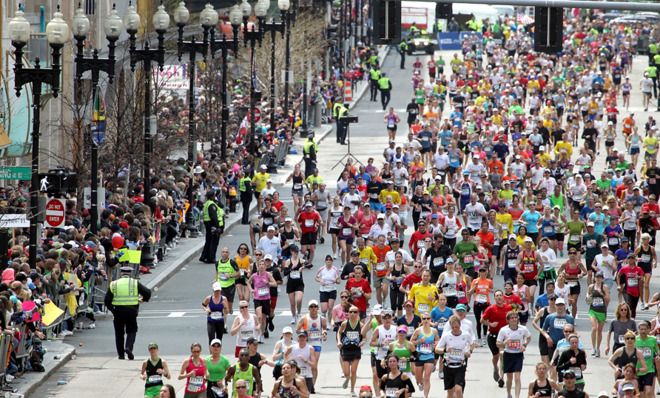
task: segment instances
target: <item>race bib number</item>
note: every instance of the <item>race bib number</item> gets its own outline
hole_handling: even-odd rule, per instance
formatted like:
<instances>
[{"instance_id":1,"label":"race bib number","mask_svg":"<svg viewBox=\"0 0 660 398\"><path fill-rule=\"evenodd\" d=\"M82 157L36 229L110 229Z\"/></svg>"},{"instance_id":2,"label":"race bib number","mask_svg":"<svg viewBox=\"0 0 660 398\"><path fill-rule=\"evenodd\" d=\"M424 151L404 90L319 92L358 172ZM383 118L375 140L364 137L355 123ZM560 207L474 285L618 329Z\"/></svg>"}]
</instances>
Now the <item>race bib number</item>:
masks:
<instances>
[{"instance_id":1,"label":"race bib number","mask_svg":"<svg viewBox=\"0 0 660 398\"><path fill-rule=\"evenodd\" d=\"M377 199L378 198L378 194L376 193L371 193L370 192L369 197L373 199Z\"/></svg>"},{"instance_id":2,"label":"race bib number","mask_svg":"<svg viewBox=\"0 0 660 398\"><path fill-rule=\"evenodd\" d=\"M579 235L570 235L569 238L569 242L572 243L579 243L580 239Z\"/></svg>"},{"instance_id":3,"label":"race bib number","mask_svg":"<svg viewBox=\"0 0 660 398\"><path fill-rule=\"evenodd\" d=\"M263 296L267 296L270 292L270 291L269 287L261 287L257 289L258 296L263 297Z\"/></svg>"},{"instance_id":4,"label":"race bib number","mask_svg":"<svg viewBox=\"0 0 660 398\"><path fill-rule=\"evenodd\" d=\"M555 318L553 323L553 327L556 329L562 329L562 331L564 327L567 323L567 322L565 318Z\"/></svg>"},{"instance_id":5,"label":"race bib number","mask_svg":"<svg viewBox=\"0 0 660 398\"><path fill-rule=\"evenodd\" d=\"M516 268L517 263L517 259L509 259L507 262L507 267L511 269Z\"/></svg>"},{"instance_id":6,"label":"race bib number","mask_svg":"<svg viewBox=\"0 0 660 398\"><path fill-rule=\"evenodd\" d=\"M300 370L300 375L304 377L307 377L309 373L308 368L306 367L301 367Z\"/></svg>"},{"instance_id":7,"label":"race bib number","mask_svg":"<svg viewBox=\"0 0 660 398\"><path fill-rule=\"evenodd\" d=\"M352 295L355 297L361 297L363 295L361 290L358 288L352 288Z\"/></svg>"},{"instance_id":8,"label":"race bib number","mask_svg":"<svg viewBox=\"0 0 660 398\"><path fill-rule=\"evenodd\" d=\"M310 341L315 340L321 340L321 335L322 335L320 330L311 330L309 333L309 337Z\"/></svg>"},{"instance_id":9,"label":"race bib number","mask_svg":"<svg viewBox=\"0 0 660 398\"><path fill-rule=\"evenodd\" d=\"M220 280L221 280L225 281L229 279L228 274L224 273L221 273L220 276Z\"/></svg>"},{"instance_id":10,"label":"race bib number","mask_svg":"<svg viewBox=\"0 0 660 398\"><path fill-rule=\"evenodd\" d=\"M545 233L550 234L554 233L554 227L552 226L545 226L543 230Z\"/></svg>"},{"instance_id":11,"label":"race bib number","mask_svg":"<svg viewBox=\"0 0 660 398\"><path fill-rule=\"evenodd\" d=\"M474 257L471 255L468 255L464 256L463 260L465 264L472 264L474 261Z\"/></svg>"},{"instance_id":12,"label":"race bib number","mask_svg":"<svg viewBox=\"0 0 660 398\"><path fill-rule=\"evenodd\" d=\"M162 381L162 375L158 375L158 374L156 375L152 375L147 378L147 382L151 384L161 383Z\"/></svg>"},{"instance_id":13,"label":"race bib number","mask_svg":"<svg viewBox=\"0 0 660 398\"><path fill-rule=\"evenodd\" d=\"M419 248L423 248L425 247L425 243L424 240L419 240L417 243L417 247Z\"/></svg>"},{"instance_id":14,"label":"race bib number","mask_svg":"<svg viewBox=\"0 0 660 398\"><path fill-rule=\"evenodd\" d=\"M530 273L534 272L534 264L530 263L524 263L523 266L523 273Z\"/></svg>"},{"instance_id":15,"label":"race bib number","mask_svg":"<svg viewBox=\"0 0 660 398\"><path fill-rule=\"evenodd\" d=\"M314 226L314 220L310 219L305 220L305 224L304 222L305 227L310 228Z\"/></svg>"},{"instance_id":16,"label":"race bib number","mask_svg":"<svg viewBox=\"0 0 660 398\"><path fill-rule=\"evenodd\" d=\"M522 344L520 340L509 340L507 344L507 348L509 352L520 352L522 348Z\"/></svg>"},{"instance_id":17,"label":"race bib number","mask_svg":"<svg viewBox=\"0 0 660 398\"><path fill-rule=\"evenodd\" d=\"M268 226L269 225L273 224L273 219L271 218L264 218L264 224Z\"/></svg>"},{"instance_id":18,"label":"race bib number","mask_svg":"<svg viewBox=\"0 0 660 398\"><path fill-rule=\"evenodd\" d=\"M603 307L604 305L604 299L601 297L594 297L592 303L593 306L596 307Z\"/></svg>"},{"instance_id":19,"label":"race bib number","mask_svg":"<svg viewBox=\"0 0 660 398\"><path fill-rule=\"evenodd\" d=\"M579 367L572 367L568 369L573 372L578 380L582 378L582 369Z\"/></svg>"},{"instance_id":20,"label":"race bib number","mask_svg":"<svg viewBox=\"0 0 660 398\"><path fill-rule=\"evenodd\" d=\"M619 243L619 238L617 237L612 237L608 238L608 244L611 246L617 246Z\"/></svg>"},{"instance_id":21,"label":"race bib number","mask_svg":"<svg viewBox=\"0 0 660 398\"><path fill-rule=\"evenodd\" d=\"M290 278L295 279L300 279L301 277L301 272L297 270L295 271L291 271L290 276Z\"/></svg>"},{"instance_id":22,"label":"race bib number","mask_svg":"<svg viewBox=\"0 0 660 398\"><path fill-rule=\"evenodd\" d=\"M447 352L447 358L448 362L456 364L457 363L462 363L464 359L464 355L463 350L450 348Z\"/></svg>"},{"instance_id":23,"label":"race bib number","mask_svg":"<svg viewBox=\"0 0 660 398\"><path fill-rule=\"evenodd\" d=\"M433 264L435 267L439 267L443 265L444 265L444 258L441 257L437 257L433 259Z\"/></svg>"},{"instance_id":24,"label":"race bib number","mask_svg":"<svg viewBox=\"0 0 660 398\"><path fill-rule=\"evenodd\" d=\"M397 392L398 394L398 389L396 388L386 388L385 390L385 394L386 398L398 398Z\"/></svg>"},{"instance_id":25,"label":"race bib number","mask_svg":"<svg viewBox=\"0 0 660 398\"><path fill-rule=\"evenodd\" d=\"M426 344L420 344L418 347L418 352L422 354L431 354L433 349L432 344L428 344L424 343Z\"/></svg>"},{"instance_id":26,"label":"race bib number","mask_svg":"<svg viewBox=\"0 0 660 398\"><path fill-rule=\"evenodd\" d=\"M360 333L357 331L347 331L346 334L346 338L351 341L354 342L358 342Z\"/></svg>"},{"instance_id":27,"label":"race bib number","mask_svg":"<svg viewBox=\"0 0 660 398\"><path fill-rule=\"evenodd\" d=\"M383 263L377 263L376 266L376 270L378 271L382 271L386 270L387 266L386 263L382 262Z\"/></svg>"},{"instance_id":28,"label":"race bib number","mask_svg":"<svg viewBox=\"0 0 660 398\"><path fill-rule=\"evenodd\" d=\"M638 285L638 280L635 276L635 278L629 278L627 281L628 288L629 287L637 287Z\"/></svg>"},{"instance_id":29,"label":"race bib number","mask_svg":"<svg viewBox=\"0 0 660 398\"><path fill-rule=\"evenodd\" d=\"M352 228L346 227L344 228L342 228L342 235L344 236L348 236L352 234Z\"/></svg>"},{"instance_id":30,"label":"race bib number","mask_svg":"<svg viewBox=\"0 0 660 398\"><path fill-rule=\"evenodd\" d=\"M421 313L428 312L430 308L429 304L419 304L418 307L418 312Z\"/></svg>"},{"instance_id":31,"label":"race bib number","mask_svg":"<svg viewBox=\"0 0 660 398\"><path fill-rule=\"evenodd\" d=\"M481 303L486 303L487 301L487 296L484 294L478 294L475 299L476 302Z\"/></svg>"},{"instance_id":32,"label":"race bib number","mask_svg":"<svg viewBox=\"0 0 660 398\"><path fill-rule=\"evenodd\" d=\"M569 280L571 281L566 281L567 285L570 287L574 287L578 285L578 282L574 280Z\"/></svg>"},{"instance_id":33,"label":"race bib number","mask_svg":"<svg viewBox=\"0 0 660 398\"><path fill-rule=\"evenodd\" d=\"M450 284L450 285L443 287L443 292L448 296L455 296L456 294L456 288L455 286Z\"/></svg>"},{"instance_id":34,"label":"race bib number","mask_svg":"<svg viewBox=\"0 0 660 398\"><path fill-rule=\"evenodd\" d=\"M650 347L642 347L642 351L644 358L651 358L652 356L652 351Z\"/></svg>"},{"instance_id":35,"label":"race bib number","mask_svg":"<svg viewBox=\"0 0 660 398\"><path fill-rule=\"evenodd\" d=\"M188 387L188 391L193 392L197 392L202 391L202 389L204 385L204 378L201 376L194 376L196 377L191 377L189 378Z\"/></svg>"},{"instance_id":36,"label":"race bib number","mask_svg":"<svg viewBox=\"0 0 660 398\"><path fill-rule=\"evenodd\" d=\"M302 188L302 184L300 183L294 183L293 188L295 190L301 190Z\"/></svg>"},{"instance_id":37,"label":"race bib number","mask_svg":"<svg viewBox=\"0 0 660 398\"><path fill-rule=\"evenodd\" d=\"M625 344L625 338L623 334L622 334L618 336L618 343L621 344Z\"/></svg>"},{"instance_id":38,"label":"race bib number","mask_svg":"<svg viewBox=\"0 0 660 398\"><path fill-rule=\"evenodd\" d=\"M254 333L253 330L243 330L240 332L241 340L245 341L252 337L253 337Z\"/></svg>"},{"instance_id":39,"label":"race bib number","mask_svg":"<svg viewBox=\"0 0 660 398\"><path fill-rule=\"evenodd\" d=\"M651 262L651 255L649 254L642 254L640 257L640 262L648 263Z\"/></svg>"},{"instance_id":40,"label":"race bib number","mask_svg":"<svg viewBox=\"0 0 660 398\"><path fill-rule=\"evenodd\" d=\"M219 320L223 319L223 313L218 311L215 311L210 313L210 318L213 320Z\"/></svg>"}]
</instances>

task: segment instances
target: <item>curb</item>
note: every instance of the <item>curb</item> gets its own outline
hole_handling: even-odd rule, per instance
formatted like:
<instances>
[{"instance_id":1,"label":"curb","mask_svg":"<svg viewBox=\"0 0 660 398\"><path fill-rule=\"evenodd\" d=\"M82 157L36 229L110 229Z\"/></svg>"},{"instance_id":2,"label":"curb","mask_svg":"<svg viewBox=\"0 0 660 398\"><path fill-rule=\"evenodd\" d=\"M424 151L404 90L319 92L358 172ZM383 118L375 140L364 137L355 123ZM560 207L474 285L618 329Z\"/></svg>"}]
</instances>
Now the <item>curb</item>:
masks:
<instances>
[{"instance_id":1,"label":"curb","mask_svg":"<svg viewBox=\"0 0 660 398\"><path fill-rule=\"evenodd\" d=\"M57 361L53 367L40 374L41 378L30 384L27 387L24 392L17 391L18 396L29 397L35 390L41 386L56 372L70 361L72 357L76 352L76 350L74 346L65 343L61 343L71 350L66 353Z\"/></svg>"}]
</instances>

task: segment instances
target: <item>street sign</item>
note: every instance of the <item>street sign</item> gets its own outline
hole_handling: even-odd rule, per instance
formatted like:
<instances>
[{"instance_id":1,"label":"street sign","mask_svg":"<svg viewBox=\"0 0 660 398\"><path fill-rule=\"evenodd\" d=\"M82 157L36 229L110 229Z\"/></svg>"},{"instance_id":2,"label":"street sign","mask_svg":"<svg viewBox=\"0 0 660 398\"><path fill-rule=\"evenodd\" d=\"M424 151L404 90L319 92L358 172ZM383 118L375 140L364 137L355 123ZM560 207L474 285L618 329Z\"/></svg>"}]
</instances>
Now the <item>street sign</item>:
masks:
<instances>
[{"instance_id":1,"label":"street sign","mask_svg":"<svg viewBox=\"0 0 660 398\"><path fill-rule=\"evenodd\" d=\"M256 108L254 110L254 121L255 123L260 121L261 113L260 109Z\"/></svg>"},{"instance_id":2,"label":"street sign","mask_svg":"<svg viewBox=\"0 0 660 398\"><path fill-rule=\"evenodd\" d=\"M60 228L64 227L65 217L65 202L63 199L51 198L46 202L45 217L45 221L46 227L55 228Z\"/></svg>"},{"instance_id":3,"label":"street sign","mask_svg":"<svg viewBox=\"0 0 660 398\"><path fill-rule=\"evenodd\" d=\"M29 228L30 224L26 214L0 214L0 228Z\"/></svg>"},{"instance_id":4,"label":"street sign","mask_svg":"<svg viewBox=\"0 0 660 398\"><path fill-rule=\"evenodd\" d=\"M91 188L86 186L83 190L83 207L88 209L91 208ZM97 193L97 204L100 210L104 209L106 205L105 200L105 188L98 188ZM99 214L100 217L100 211Z\"/></svg>"},{"instance_id":5,"label":"street sign","mask_svg":"<svg viewBox=\"0 0 660 398\"><path fill-rule=\"evenodd\" d=\"M31 167L19 166L8 166L4 167L0 167L0 180L22 180L27 181L31 179Z\"/></svg>"}]
</instances>

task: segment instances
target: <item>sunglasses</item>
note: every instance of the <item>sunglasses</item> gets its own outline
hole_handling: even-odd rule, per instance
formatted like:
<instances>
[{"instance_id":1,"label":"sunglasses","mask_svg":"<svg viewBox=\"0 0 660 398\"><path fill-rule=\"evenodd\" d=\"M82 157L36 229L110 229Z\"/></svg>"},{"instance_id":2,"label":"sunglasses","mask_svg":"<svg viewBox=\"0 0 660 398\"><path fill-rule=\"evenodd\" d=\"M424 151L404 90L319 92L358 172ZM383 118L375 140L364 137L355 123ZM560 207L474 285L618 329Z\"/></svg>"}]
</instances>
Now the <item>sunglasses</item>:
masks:
<instances>
[{"instance_id":1,"label":"sunglasses","mask_svg":"<svg viewBox=\"0 0 660 398\"><path fill-rule=\"evenodd\" d=\"M248 387L244 386L236 386L236 389L245 389Z\"/></svg>"},{"instance_id":2,"label":"sunglasses","mask_svg":"<svg viewBox=\"0 0 660 398\"><path fill-rule=\"evenodd\" d=\"M569 255L573 255L577 254L577 252L569 252Z\"/></svg>"},{"instance_id":3,"label":"sunglasses","mask_svg":"<svg viewBox=\"0 0 660 398\"><path fill-rule=\"evenodd\" d=\"M340 296L341 299L348 299L348 296Z\"/></svg>"},{"instance_id":4,"label":"sunglasses","mask_svg":"<svg viewBox=\"0 0 660 398\"><path fill-rule=\"evenodd\" d=\"M309 308L318 308L318 306L316 305L310 305Z\"/></svg>"},{"instance_id":5,"label":"sunglasses","mask_svg":"<svg viewBox=\"0 0 660 398\"><path fill-rule=\"evenodd\" d=\"M255 256L262 256L262 253L255 253Z\"/></svg>"},{"instance_id":6,"label":"sunglasses","mask_svg":"<svg viewBox=\"0 0 660 398\"><path fill-rule=\"evenodd\" d=\"M358 311L349 311L349 313L358 313Z\"/></svg>"},{"instance_id":7,"label":"sunglasses","mask_svg":"<svg viewBox=\"0 0 660 398\"><path fill-rule=\"evenodd\" d=\"M193 353L201 353L201 350L192 350L194 351L190 351Z\"/></svg>"},{"instance_id":8,"label":"sunglasses","mask_svg":"<svg viewBox=\"0 0 660 398\"><path fill-rule=\"evenodd\" d=\"M635 340L635 337L628 337L626 338L624 339L626 340Z\"/></svg>"},{"instance_id":9,"label":"sunglasses","mask_svg":"<svg viewBox=\"0 0 660 398\"><path fill-rule=\"evenodd\" d=\"M425 321L427 320L431 320L432 319L428 317L425 317L421 319Z\"/></svg>"},{"instance_id":10,"label":"sunglasses","mask_svg":"<svg viewBox=\"0 0 660 398\"><path fill-rule=\"evenodd\" d=\"M221 347L221 345L216 343L217 344L212 344L212 347Z\"/></svg>"},{"instance_id":11,"label":"sunglasses","mask_svg":"<svg viewBox=\"0 0 660 398\"><path fill-rule=\"evenodd\" d=\"M241 309L248 308L248 306L240 306L239 308Z\"/></svg>"}]
</instances>

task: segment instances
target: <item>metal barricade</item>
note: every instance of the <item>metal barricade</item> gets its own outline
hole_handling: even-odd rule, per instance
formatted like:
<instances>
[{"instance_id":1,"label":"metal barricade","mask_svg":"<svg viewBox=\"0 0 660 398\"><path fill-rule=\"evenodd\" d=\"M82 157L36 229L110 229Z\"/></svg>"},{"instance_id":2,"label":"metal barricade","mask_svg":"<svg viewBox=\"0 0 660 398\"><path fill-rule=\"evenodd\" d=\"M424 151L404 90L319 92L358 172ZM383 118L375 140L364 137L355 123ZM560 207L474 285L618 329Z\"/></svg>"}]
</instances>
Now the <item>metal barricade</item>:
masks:
<instances>
[{"instance_id":1,"label":"metal barricade","mask_svg":"<svg viewBox=\"0 0 660 398\"><path fill-rule=\"evenodd\" d=\"M17 345L15 355L16 360L17 364L23 364L29 357L31 353L32 347L28 338L27 328L27 324L23 321L17 328L20 334L20 339ZM22 367L19 365L19 368L25 369L25 366Z\"/></svg>"},{"instance_id":2,"label":"metal barricade","mask_svg":"<svg viewBox=\"0 0 660 398\"><path fill-rule=\"evenodd\" d=\"M4 387L6 384L5 377L7 368L9 364L9 351L12 344L13 332L6 329L0 336L0 359L1 363L0 370L0 386Z\"/></svg>"},{"instance_id":3,"label":"metal barricade","mask_svg":"<svg viewBox=\"0 0 660 398\"><path fill-rule=\"evenodd\" d=\"M278 166L283 166L285 162L286 156L288 154L289 146L288 142L284 139L282 139L279 143L275 150L276 157L275 162Z\"/></svg>"}]
</instances>

